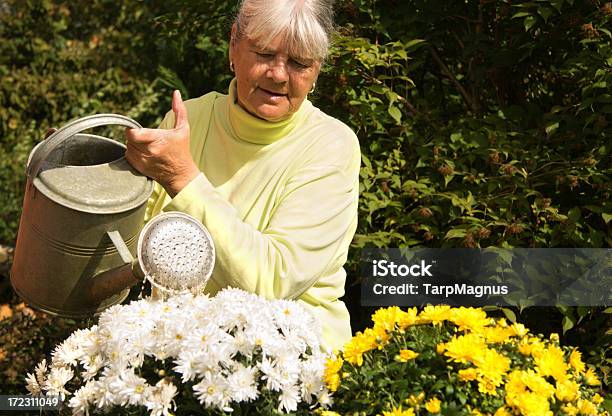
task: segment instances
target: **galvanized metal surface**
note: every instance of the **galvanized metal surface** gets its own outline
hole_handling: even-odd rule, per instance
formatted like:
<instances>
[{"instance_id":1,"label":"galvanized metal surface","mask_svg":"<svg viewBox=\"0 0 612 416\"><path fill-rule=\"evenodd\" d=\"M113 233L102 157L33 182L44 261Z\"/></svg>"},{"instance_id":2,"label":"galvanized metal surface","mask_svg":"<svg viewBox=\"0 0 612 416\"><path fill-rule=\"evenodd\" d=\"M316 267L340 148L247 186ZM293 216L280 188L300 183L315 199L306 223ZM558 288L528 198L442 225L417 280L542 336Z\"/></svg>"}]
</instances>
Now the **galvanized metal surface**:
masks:
<instances>
[{"instance_id":1,"label":"galvanized metal surface","mask_svg":"<svg viewBox=\"0 0 612 416\"><path fill-rule=\"evenodd\" d=\"M54 314L76 317L85 316L101 311L111 305L122 301L128 294L128 289L92 305L87 295L95 277L103 272L124 265L123 260L106 232L119 230L133 256L136 251L137 237L142 226L146 202L152 190L153 182L134 171L123 157L125 146L97 135L79 134L83 129L109 124L140 126L135 121L127 122L123 116L103 115L87 117L83 123L78 120L63 127L33 150L28 163L28 178L10 281L19 295L31 305Z\"/></svg>"}]
</instances>

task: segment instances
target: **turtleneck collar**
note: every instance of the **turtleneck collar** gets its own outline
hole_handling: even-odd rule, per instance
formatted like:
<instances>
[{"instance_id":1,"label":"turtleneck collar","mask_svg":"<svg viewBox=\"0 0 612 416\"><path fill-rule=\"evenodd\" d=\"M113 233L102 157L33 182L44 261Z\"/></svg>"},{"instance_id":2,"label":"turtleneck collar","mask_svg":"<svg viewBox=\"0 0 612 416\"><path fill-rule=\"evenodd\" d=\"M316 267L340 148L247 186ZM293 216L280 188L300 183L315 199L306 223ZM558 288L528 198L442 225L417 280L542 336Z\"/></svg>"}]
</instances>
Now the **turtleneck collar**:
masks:
<instances>
[{"instance_id":1,"label":"turtleneck collar","mask_svg":"<svg viewBox=\"0 0 612 416\"><path fill-rule=\"evenodd\" d=\"M280 121L274 122L264 120L256 117L247 112L238 104L235 78L230 82L227 104L228 102L228 115L230 125L236 137L242 140L250 143L263 145L272 143L286 136L305 119L312 105L306 98L298 110L288 118Z\"/></svg>"}]
</instances>

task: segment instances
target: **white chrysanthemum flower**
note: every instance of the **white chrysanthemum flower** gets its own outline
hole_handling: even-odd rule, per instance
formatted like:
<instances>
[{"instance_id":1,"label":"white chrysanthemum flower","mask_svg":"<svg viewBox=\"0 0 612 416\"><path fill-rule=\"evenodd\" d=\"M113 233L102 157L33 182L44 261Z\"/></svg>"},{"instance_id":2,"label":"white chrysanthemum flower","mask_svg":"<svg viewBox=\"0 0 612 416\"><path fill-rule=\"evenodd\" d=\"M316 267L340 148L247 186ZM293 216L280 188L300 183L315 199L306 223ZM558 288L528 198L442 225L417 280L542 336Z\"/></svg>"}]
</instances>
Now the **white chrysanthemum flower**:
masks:
<instances>
[{"instance_id":1,"label":"white chrysanthemum flower","mask_svg":"<svg viewBox=\"0 0 612 416\"><path fill-rule=\"evenodd\" d=\"M189 350L180 352L178 358L175 362L174 370L181 375L181 380L183 383L194 380L198 374L201 374L201 368L205 367L206 359L206 355L201 351L196 351Z\"/></svg>"},{"instance_id":2,"label":"white chrysanthemum flower","mask_svg":"<svg viewBox=\"0 0 612 416\"><path fill-rule=\"evenodd\" d=\"M266 388L272 391L280 391L284 383L281 372L281 369L277 367L274 361L272 361L266 357L264 357L259 365L259 369L264 375L260 378L266 381Z\"/></svg>"},{"instance_id":3,"label":"white chrysanthemum flower","mask_svg":"<svg viewBox=\"0 0 612 416\"><path fill-rule=\"evenodd\" d=\"M32 373L28 373L26 377L26 388L30 394L35 395L39 395L43 392L41 386L38 382L35 375Z\"/></svg>"},{"instance_id":4,"label":"white chrysanthemum flower","mask_svg":"<svg viewBox=\"0 0 612 416\"><path fill-rule=\"evenodd\" d=\"M199 401L207 407L214 407L222 410L226 408L231 398L227 382L224 377L219 374L208 372L207 371L201 381L193 386L193 389Z\"/></svg>"},{"instance_id":5,"label":"white chrysanthemum flower","mask_svg":"<svg viewBox=\"0 0 612 416\"><path fill-rule=\"evenodd\" d=\"M94 355L92 356L86 356L82 358L80 362L85 370L82 374L84 380L86 381L90 380L96 376L99 370L103 367L104 363L102 355Z\"/></svg>"},{"instance_id":6,"label":"white chrysanthemum flower","mask_svg":"<svg viewBox=\"0 0 612 416\"><path fill-rule=\"evenodd\" d=\"M71 369L63 367L53 367L44 383L43 388L49 395L59 395L63 401L66 395L70 394L65 388L65 384L73 378L74 373Z\"/></svg>"},{"instance_id":7,"label":"white chrysanthemum flower","mask_svg":"<svg viewBox=\"0 0 612 416\"><path fill-rule=\"evenodd\" d=\"M79 389L74 392L73 396L69 399L68 405L72 410L73 416L88 415L90 406L94 403L97 396L96 387L94 382L88 382L83 386Z\"/></svg>"},{"instance_id":8,"label":"white chrysanthemum flower","mask_svg":"<svg viewBox=\"0 0 612 416\"><path fill-rule=\"evenodd\" d=\"M124 406L127 404L132 405L144 405L148 391L151 387L144 378L138 376L132 371L126 371L121 376L116 378L110 385L110 388L115 394L119 403Z\"/></svg>"},{"instance_id":9,"label":"white chrysanthemum flower","mask_svg":"<svg viewBox=\"0 0 612 416\"><path fill-rule=\"evenodd\" d=\"M241 364L237 364L235 369L227 378L228 385L233 395L233 401L239 402L255 400L259 395L256 382L256 377L259 371L254 367L246 367Z\"/></svg>"},{"instance_id":10,"label":"white chrysanthemum flower","mask_svg":"<svg viewBox=\"0 0 612 416\"><path fill-rule=\"evenodd\" d=\"M177 393L177 387L164 379L163 379L158 382L154 388L150 390L148 395L145 401L145 405L150 412L150 416L168 416L172 414L171 412L175 407L173 404L173 400Z\"/></svg>"},{"instance_id":11,"label":"white chrysanthemum flower","mask_svg":"<svg viewBox=\"0 0 612 416\"><path fill-rule=\"evenodd\" d=\"M279 397L279 403L278 410L283 412L283 408L287 412L289 412L297 410L297 405L299 401L300 397L300 393L298 387L295 385L284 385Z\"/></svg>"},{"instance_id":12,"label":"white chrysanthemum flower","mask_svg":"<svg viewBox=\"0 0 612 416\"><path fill-rule=\"evenodd\" d=\"M83 355L83 351L79 342L80 337L79 330L72 335L63 343L57 346L52 353L52 366L67 367L76 366L79 360Z\"/></svg>"}]
</instances>

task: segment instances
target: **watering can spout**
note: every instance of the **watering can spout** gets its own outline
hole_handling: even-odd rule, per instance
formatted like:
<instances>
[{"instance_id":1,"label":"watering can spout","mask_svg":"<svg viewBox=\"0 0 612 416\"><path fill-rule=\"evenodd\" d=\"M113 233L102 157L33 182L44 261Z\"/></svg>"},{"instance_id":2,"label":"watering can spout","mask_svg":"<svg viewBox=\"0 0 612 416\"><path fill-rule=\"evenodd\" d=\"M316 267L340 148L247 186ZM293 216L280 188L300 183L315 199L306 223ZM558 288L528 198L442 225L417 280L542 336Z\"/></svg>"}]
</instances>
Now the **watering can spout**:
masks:
<instances>
[{"instance_id":1,"label":"watering can spout","mask_svg":"<svg viewBox=\"0 0 612 416\"><path fill-rule=\"evenodd\" d=\"M94 276L84 292L87 304L97 304L144 280L144 273L139 265L138 260L134 258L118 230L108 231L107 234L125 264L121 266L102 272Z\"/></svg>"}]
</instances>

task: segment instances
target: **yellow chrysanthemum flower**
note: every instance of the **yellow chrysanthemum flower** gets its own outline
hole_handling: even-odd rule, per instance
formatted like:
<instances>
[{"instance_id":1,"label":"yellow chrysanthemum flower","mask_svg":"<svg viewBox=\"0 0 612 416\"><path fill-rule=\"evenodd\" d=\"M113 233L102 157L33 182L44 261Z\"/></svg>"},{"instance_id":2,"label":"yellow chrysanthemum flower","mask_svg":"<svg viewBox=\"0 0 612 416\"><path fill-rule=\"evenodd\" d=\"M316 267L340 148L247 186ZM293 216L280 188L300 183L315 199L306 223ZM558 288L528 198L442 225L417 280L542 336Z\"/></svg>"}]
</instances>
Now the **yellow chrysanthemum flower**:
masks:
<instances>
[{"instance_id":1,"label":"yellow chrysanthemum flower","mask_svg":"<svg viewBox=\"0 0 612 416\"><path fill-rule=\"evenodd\" d=\"M578 408L573 404L569 403L568 404L561 406L561 410L566 413L570 416L577 416L579 412Z\"/></svg>"},{"instance_id":2,"label":"yellow chrysanthemum flower","mask_svg":"<svg viewBox=\"0 0 612 416\"><path fill-rule=\"evenodd\" d=\"M578 401L577 405L579 413L579 414L588 416L597 415L598 411L597 410L597 406L591 402L587 400L582 400L582 399Z\"/></svg>"},{"instance_id":3,"label":"yellow chrysanthemum flower","mask_svg":"<svg viewBox=\"0 0 612 416\"><path fill-rule=\"evenodd\" d=\"M433 414L438 413L441 411L441 403L439 399L435 397L433 397L425 403L425 407L428 412Z\"/></svg>"},{"instance_id":4,"label":"yellow chrysanthemum flower","mask_svg":"<svg viewBox=\"0 0 612 416\"><path fill-rule=\"evenodd\" d=\"M417 323L417 319L418 313L417 308L412 307L405 311L400 311L397 317L397 324L401 330L402 330Z\"/></svg>"},{"instance_id":5,"label":"yellow chrysanthemum flower","mask_svg":"<svg viewBox=\"0 0 612 416\"><path fill-rule=\"evenodd\" d=\"M503 343L508 341L513 336L514 332L508 327L504 328L505 327L488 327L482 329L482 333L485 338L486 342L490 344L493 343Z\"/></svg>"},{"instance_id":6,"label":"yellow chrysanthemum flower","mask_svg":"<svg viewBox=\"0 0 612 416\"><path fill-rule=\"evenodd\" d=\"M317 413L318 415L323 416L341 416L340 414L334 411L324 410L319 410Z\"/></svg>"},{"instance_id":7,"label":"yellow chrysanthemum flower","mask_svg":"<svg viewBox=\"0 0 612 416\"><path fill-rule=\"evenodd\" d=\"M450 318L450 314L451 310L450 306L446 305L439 305L433 306L428 304L424 309L418 316L417 323L423 324L427 323L431 323L434 325L442 325L442 323Z\"/></svg>"},{"instance_id":8,"label":"yellow chrysanthemum flower","mask_svg":"<svg viewBox=\"0 0 612 416\"><path fill-rule=\"evenodd\" d=\"M518 344L518 349L521 354L525 356L527 356L531 355L532 347L532 345L528 338L522 338Z\"/></svg>"},{"instance_id":9,"label":"yellow chrysanthemum flower","mask_svg":"<svg viewBox=\"0 0 612 416\"><path fill-rule=\"evenodd\" d=\"M407 349L401 349L398 356L396 356L396 360L402 362L406 362L410 360L412 360L419 356L419 354L414 351Z\"/></svg>"},{"instance_id":10,"label":"yellow chrysanthemum flower","mask_svg":"<svg viewBox=\"0 0 612 416\"><path fill-rule=\"evenodd\" d=\"M502 354L494 350L484 348L481 355L475 356L473 361L478 370L478 374L492 382L496 386L500 385L504 376L510 368L511 360Z\"/></svg>"},{"instance_id":11,"label":"yellow chrysanthemum flower","mask_svg":"<svg viewBox=\"0 0 612 416\"><path fill-rule=\"evenodd\" d=\"M484 394L493 395L497 395L496 385L489 379L484 377L479 380L478 385L478 391Z\"/></svg>"},{"instance_id":12,"label":"yellow chrysanthemum flower","mask_svg":"<svg viewBox=\"0 0 612 416\"><path fill-rule=\"evenodd\" d=\"M555 395L560 401L567 402L575 401L578 397L579 393L579 385L575 382L571 380L567 379L567 380L558 381L556 384Z\"/></svg>"},{"instance_id":13,"label":"yellow chrysanthemum flower","mask_svg":"<svg viewBox=\"0 0 612 416\"><path fill-rule=\"evenodd\" d=\"M458 371L458 375L461 381L469 381L476 380L477 376L477 372L476 368L470 368L466 369L462 369Z\"/></svg>"},{"instance_id":14,"label":"yellow chrysanthemum flower","mask_svg":"<svg viewBox=\"0 0 612 416\"><path fill-rule=\"evenodd\" d=\"M486 348L486 345L482 337L477 334L471 333L459 336L460 337L454 336L450 341L445 344L446 351L443 353L453 361L463 363L472 362L476 357L480 357Z\"/></svg>"},{"instance_id":15,"label":"yellow chrysanthemum flower","mask_svg":"<svg viewBox=\"0 0 612 416\"><path fill-rule=\"evenodd\" d=\"M535 358L541 357L546 349L545 345L539 338L535 337L529 337L528 341L530 345L530 355Z\"/></svg>"},{"instance_id":16,"label":"yellow chrysanthemum flower","mask_svg":"<svg viewBox=\"0 0 612 416\"><path fill-rule=\"evenodd\" d=\"M364 332L368 332L369 335L375 339L378 349L382 349L383 346L387 344L391 336L390 332L388 332L383 326L374 325L373 329L367 328Z\"/></svg>"},{"instance_id":17,"label":"yellow chrysanthemum flower","mask_svg":"<svg viewBox=\"0 0 612 416\"><path fill-rule=\"evenodd\" d=\"M418 408L420 404L421 404L425 397L425 396L424 392L421 392L416 396L412 394L406 399L405 400L406 403L413 407Z\"/></svg>"},{"instance_id":18,"label":"yellow chrysanthemum flower","mask_svg":"<svg viewBox=\"0 0 612 416\"><path fill-rule=\"evenodd\" d=\"M498 409L497 409L493 416L512 416L512 414L505 408L507 407L502 407Z\"/></svg>"},{"instance_id":19,"label":"yellow chrysanthemum flower","mask_svg":"<svg viewBox=\"0 0 612 416\"><path fill-rule=\"evenodd\" d=\"M414 411L414 410L410 408L406 410L403 410L401 406L399 408L395 407L393 407L391 411L383 411L383 416L415 416Z\"/></svg>"},{"instance_id":20,"label":"yellow chrysanthemum flower","mask_svg":"<svg viewBox=\"0 0 612 416\"><path fill-rule=\"evenodd\" d=\"M601 404L604 400L598 393L595 393L591 399L593 403L597 404L597 405Z\"/></svg>"},{"instance_id":21,"label":"yellow chrysanthemum flower","mask_svg":"<svg viewBox=\"0 0 612 416\"><path fill-rule=\"evenodd\" d=\"M378 343L377 339L379 339L378 335L371 328L367 328L363 333L359 332L350 340L345 345L343 351L344 359L351 364L359 366L363 365L363 354L378 347Z\"/></svg>"},{"instance_id":22,"label":"yellow chrysanthemum flower","mask_svg":"<svg viewBox=\"0 0 612 416\"><path fill-rule=\"evenodd\" d=\"M552 376L558 381L566 379L567 375L568 366L564 358L564 353L558 346L552 345L545 349L543 353L539 356L534 358L538 373L544 376Z\"/></svg>"},{"instance_id":23,"label":"yellow chrysanthemum flower","mask_svg":"<svg viewBox=\"0 0 612 416\"><path fill-rule=\"evenodd\" d=\"M601 383L595 372L592 368L588 368L585 373L584 375L585 381L589 386L599 386L602 384Z\"/></svg>"},{"instance_id":24,"label":"yellow chrysanthemum flower","mask_svg":"<svg viewBox=\"0 0 612 416\"><path fill-rule=\"evenodd\" d=\"M576 349L574 349L571 353L569 357L569 363L572 368L579 374L581 374L585 372L586 366L584 362L582 361L581 356L581 352Z\"/></svg>"},{"instance_id":25,"label":"yellow chrysanthemum flower","mask_svg":"<svg viewBox=\"0 0 612 416\"><path fill-rule=\"evenodd\" d=\"M522 381L527 388L532 392L536 394L540 397L545 399L549 399L555 394L555 390L554 386L547 382L542 376L531 369L526 370L528 371L521 371L520 373Z\"/></svg>"},{"instance_id":26,"label":"yellow chrysanthemum flower","mask_svg":"<svg viewBox=\"0 0 612 416\"><path fill-rule=\"evenodd\" d=\"M442 355L446 349L446 347L444 343L440 343L436 345L436 350L437 354Z\"/></svg>"},{"instance_id":27,"label":"yellow chrysanthemum flower","mask_svg":"<svg viewBox=\"0 0 612 416\"><path fill-rule=\"evenodd\" d=\"M550 408L548 400L545 400L536 393L524 393L516 397L516 404L514 407L519 411L521 415L526 416L554 416Z\"/></svg>"},{"instance_id":28,"label":"yellow chrysanthemum flower","mask_svg":"<svg viewBox=\"0 0 612 416\"><path fill-rule=\"evenodd\" d=\"M467 330L477 332L481 331L484 327L488 325L490 321L486 314L486 312L481 309L461 307L451 309L449 320L458 326L459 330Z\"/></svg>"},{"instance_id":29,"label":"yellow chrysanthemum flower","mask_svg":"<svg viewBox=\"0 0 612 416\"><path fill-rule=\"evenodd\" d=\"M521 338L527 335L529 331L523 324L518 323L514 323L514 324L510 326L511 332L512 330L513 335Z\"/></svg>"},{"instance_id":30,"label":"yellow chrysanthemum flower","mask_svg":"<svg viewBox=\"0 0 612 416\"><path fill-rule=\"evenodd\" d=\"M339 386L340 382L339 372L341 368L344 361L340 356L336 358L328 358L326 362L326 366L324 372L324 381L330 391L335 392Z\"/></svg>"},{"instance_id":31,"label":"yellow chrysanthemum flower","mask_svg":"<svg viewBox=\"0 0 612 416\"><path fill-rule=\"evenodd\" d=\"M385 329L387 331L393 331L396 323L401 312L400 308L396 306L393 306L388 308L381 308L376 311L372 316L372 320L374 323L374 327L378 326Z\"/></svg>"}]
</instances>

